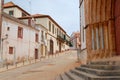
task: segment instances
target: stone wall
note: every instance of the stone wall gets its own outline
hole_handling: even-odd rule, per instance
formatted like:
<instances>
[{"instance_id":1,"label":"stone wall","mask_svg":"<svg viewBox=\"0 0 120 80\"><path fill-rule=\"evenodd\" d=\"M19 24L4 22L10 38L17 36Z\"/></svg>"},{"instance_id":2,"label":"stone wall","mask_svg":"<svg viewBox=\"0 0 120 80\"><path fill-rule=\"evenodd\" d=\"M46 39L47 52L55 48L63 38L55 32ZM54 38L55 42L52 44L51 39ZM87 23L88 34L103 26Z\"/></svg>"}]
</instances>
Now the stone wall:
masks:
<instances>
[{"instance_id":1,"label":"stone wall","mask_svg":"<svg viewBox=\"0 0 120 80\"><path fill-rule=\"evenodd\" d=\"M85 0L85 13L86 29L86 33L87 43L88 59L95 59L102 58L113 57L111 56L115 55L115 35L114 18L114 0Z\"/></svg>"},{"instance_id":2,"label":"stone wall","mask_svg":"<svg viewBox=\"0 0 120 80\"><path fill-rule=\"evenodd\" d=\"M120 34L120 0L116 0L115 5L115 24L116 38L116 47L117 53L116 51L117 55L120 55L120 36L119 38Z\"/></svg>"}]
</instances>

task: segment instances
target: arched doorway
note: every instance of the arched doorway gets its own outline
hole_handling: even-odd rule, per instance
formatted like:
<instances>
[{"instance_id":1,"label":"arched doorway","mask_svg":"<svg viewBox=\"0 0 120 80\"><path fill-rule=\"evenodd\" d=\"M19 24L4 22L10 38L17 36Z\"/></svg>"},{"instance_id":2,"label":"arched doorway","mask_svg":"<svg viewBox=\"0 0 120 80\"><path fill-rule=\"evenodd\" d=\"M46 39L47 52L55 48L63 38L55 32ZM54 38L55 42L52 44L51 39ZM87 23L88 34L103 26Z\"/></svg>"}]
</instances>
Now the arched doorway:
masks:
<instances>
[{"instance_id":1,"label":"arched doorway","mask_svg":"<svg viewBox=\"0 0 120 80\"><path fill-rule=\"evenodd\" d=\"M54 48L54 47L53 44L54 46L53 40L50 40L50 54L53 54Z\"/></svg>"}]
</instances>

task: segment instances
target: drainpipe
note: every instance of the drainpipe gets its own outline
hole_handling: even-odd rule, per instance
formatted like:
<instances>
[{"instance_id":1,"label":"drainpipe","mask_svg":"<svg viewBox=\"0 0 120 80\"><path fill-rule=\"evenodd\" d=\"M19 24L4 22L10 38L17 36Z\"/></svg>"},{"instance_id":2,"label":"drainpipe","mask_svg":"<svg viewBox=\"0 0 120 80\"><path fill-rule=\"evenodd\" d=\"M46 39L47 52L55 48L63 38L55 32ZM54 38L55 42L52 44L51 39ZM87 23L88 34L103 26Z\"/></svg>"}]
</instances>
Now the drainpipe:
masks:
<instances>
[{"instance_id":1,"label":"drainpipe","mask_svg":"<svg viewBox=\"0 0 120 80\"><path fill-rule=\"evenodd\" d=\"M2 37L1 39L2 31L2 16L3 6L4 0L0 0L0 57L2 60Z\"/></svg>"}]
</instances>

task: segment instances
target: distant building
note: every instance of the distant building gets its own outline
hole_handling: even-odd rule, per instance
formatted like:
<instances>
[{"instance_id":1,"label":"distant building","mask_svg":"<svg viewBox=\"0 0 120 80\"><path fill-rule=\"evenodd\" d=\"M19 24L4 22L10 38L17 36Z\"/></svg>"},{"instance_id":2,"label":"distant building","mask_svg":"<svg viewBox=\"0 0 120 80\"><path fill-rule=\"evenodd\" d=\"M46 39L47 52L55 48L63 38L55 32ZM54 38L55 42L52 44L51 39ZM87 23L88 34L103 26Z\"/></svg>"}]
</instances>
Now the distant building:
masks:
<instances>
[{"instance_id":1,"label":"distant building","mask_svg":"<svg viewBox=\"0 0 120 80\"><path fill-rule=\"evenodd\" d=\"M71 50L72 49L78 49L79 47L80 44L81 46L80 37L80 32L73 32L71 36L70 40L72 44Z\"/></svg>"}]
</instances>

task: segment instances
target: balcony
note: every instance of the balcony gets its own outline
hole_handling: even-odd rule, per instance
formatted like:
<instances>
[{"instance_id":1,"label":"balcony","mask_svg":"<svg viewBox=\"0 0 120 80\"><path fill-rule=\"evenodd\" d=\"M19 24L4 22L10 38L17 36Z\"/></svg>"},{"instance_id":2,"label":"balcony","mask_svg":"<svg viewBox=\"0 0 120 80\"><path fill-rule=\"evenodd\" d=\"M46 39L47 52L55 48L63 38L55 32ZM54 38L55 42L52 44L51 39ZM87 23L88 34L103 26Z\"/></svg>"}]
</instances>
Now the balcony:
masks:
<instances>
[{"instance_id":1,"label":"balcony","mask_svg":"<svg viewBox=\"0 0 120 80\"><path fill-rule=\"evenodd\" d=\"M57 39L62 42L64 43L66 40L65 38L59 35L57 35Z\"/></svg>"}]
</instances>

